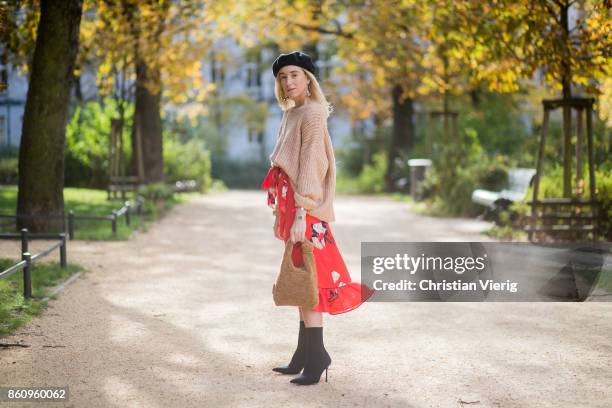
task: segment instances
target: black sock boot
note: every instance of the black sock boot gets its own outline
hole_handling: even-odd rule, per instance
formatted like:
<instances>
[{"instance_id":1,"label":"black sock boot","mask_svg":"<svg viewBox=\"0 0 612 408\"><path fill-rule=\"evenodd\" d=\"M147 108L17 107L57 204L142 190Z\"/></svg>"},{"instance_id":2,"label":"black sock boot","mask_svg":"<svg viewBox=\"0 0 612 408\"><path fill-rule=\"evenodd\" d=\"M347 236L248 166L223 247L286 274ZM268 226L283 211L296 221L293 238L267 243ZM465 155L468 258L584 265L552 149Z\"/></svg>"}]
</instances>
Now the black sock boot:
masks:
<instances>
[{"instance_id":1,"label":"black sock boot","mask_svg":"<svg viewBox=\"0 0 612 408\"><path fill-rule=\"evenodd\" d=\"M309 327L305 329L306 333L306 359L303 373L298 377L294 378L289 382L301 385L306 385L318 383L324 370L326 373L325 379L327 383L327 369L331 363L331 359L324 346L322 332L324 327Z\"/></svg>"},{"instance_id":2,"label":"black sock boot","mask_svg":"<svg viewBox=\"0 0 612 408\"><path fill-rule=\"evenodd\" d=\"M305 362L306 349L305 324L301 319L300 324L298 339L298 344L293 356L288 366L277 367L273 368L273 371L282 373L283 374L297 374L301 371L304 366Z\"/></svg>"}]
</instances>

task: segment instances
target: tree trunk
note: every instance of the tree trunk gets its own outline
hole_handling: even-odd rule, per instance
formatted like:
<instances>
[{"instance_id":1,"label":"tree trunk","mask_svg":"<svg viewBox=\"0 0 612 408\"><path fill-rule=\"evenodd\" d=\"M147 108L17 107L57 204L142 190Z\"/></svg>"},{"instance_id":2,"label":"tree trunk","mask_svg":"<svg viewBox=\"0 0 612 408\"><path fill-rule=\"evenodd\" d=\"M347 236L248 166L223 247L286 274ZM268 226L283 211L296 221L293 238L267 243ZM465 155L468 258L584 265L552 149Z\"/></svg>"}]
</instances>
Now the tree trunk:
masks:
<instances>
[{"instance_id":1,"label":"tree trunk","mask_svg":"<svg viewBox=\"0 0 612 408\"><path fill-rule=\"evenodd\" d=\"M396 191L395 182L399 177L399 170L396 164L396 159L406 157L401 153L408 153L414 142L414 130L413 115L414 111L412 98L407 98L403 101L399 101L402 91L401 86L397 85L392 89L393 109L393 125L391 142L389 146L387 168L385 179L385 190L388 192Z\"/></svg>"},{"instance_id":2,"label":"tree trunk","mask_svg":"<svg viewBox=\"0 0 612 408\"><path fill-rule=\"evenodd\" d=\"M31 73L24 115L22 135L19 154L19 175L17 209L18 214L64 216L63 190L64 186L64 154L65 134L71 87L74 81L74 66L78 48L79 30L82 11L82 0L53 1L49 0L42 0L40 20L38 24L36 44L31 67ZM18 219L17 225L18 229L27 228L32 232L63 230L63 219L26 219Z\"/></svg>"},{"instance_id":3,"label":"tree trunk","mask_svg":"<svg viewBox=\"0 0 612 408\"><path fill-rule=\"evenodd\" d=\"M145 183L164 181L163 145L161 113L161 89L154 95L145 84L150 83L161 85L161 73L158 67L154 67L149 62L149 58L156 58L155 51L145 59L145 51L157 50L159 46L159 39L165 28L165 21L170 3L159 4L161 12L151 31L151 35L144 36L141 29L141 15L136 3L128 2L123 2L123 9L130 23L135 45L134 51L136 75L135 108L132 132L132 166L133 174L138 175Z\"/></svg>"},{"instance_id":4,"label":"tree trunk","mask_svg":"<svg viewBox=\"0 0 612 408\"><path fill-rule=\"evenodd\" d=\"M569 6L561 6L561 23L564 34L564 39L566 54L563 56L562 65L563 123L563 197L569 198L571 195L571 164L572 160L571 137L571 108L568 103L571 97L571 73L569 49L568 7Z\"/></svg>"},{"instance_id":5,"label":"tree trunk","mask_svg":"<svg viewBox=\"0 0 612 408\"><path fill-rule=\"evenodd\" d=\"M144 170L144 180L147 182L160 182L164 181L163 160L162 124L160 112L161 106L161 92L154 94L149 91L145 86L146 82L151 81L158 83L161 81L159 70L148 67L144 61L138 59L136 67L136 94L135 101L134 126L133 133L138 131L141 140L142 152L142 162ZM137 138L133 137L133 148Z\"/></svg>"}]
</instances>

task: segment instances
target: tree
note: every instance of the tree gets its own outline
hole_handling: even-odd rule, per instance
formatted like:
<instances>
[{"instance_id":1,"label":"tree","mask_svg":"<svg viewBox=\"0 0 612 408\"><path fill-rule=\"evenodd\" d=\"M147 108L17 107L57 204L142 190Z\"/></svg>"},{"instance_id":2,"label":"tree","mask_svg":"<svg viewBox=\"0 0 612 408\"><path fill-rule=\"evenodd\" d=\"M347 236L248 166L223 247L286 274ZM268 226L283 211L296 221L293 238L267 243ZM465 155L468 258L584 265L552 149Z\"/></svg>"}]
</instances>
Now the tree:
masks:
<instances>
[{"instance_id":1,"label":"tree","mask_svg":"<svg viewBox=\"0 0 612 408\"><path fill-rule=\"evenodd\" d=\"M98 84L102 95L112 95L118 99L121 117L125 100L135 100L135 114L132 131L132 174L140 175L148 182L163 181L162 106L167 103L201 103L213 88L202 83L201 74L201 64L213 40L210 14L205 12L203 1L120 0L88 0L87 8L90 13L86 15L83 30L84 51L81 55L82 60L97 68Z\"/></svg>"},{"instance_id":2,"label":"tree","mask_svg":"<svg viewBox=\"0 0 612 408\"><path fill-rule=\"evenodd\" d=\"M475 75L488 82L492 89L504 91L517 89L519 80L532 77L537 70L543 71L545 82L561 92L563 101L563 137L564 197L569 197L571 193L571 109L568 102L572 97L574 88L582 87L583 92L599 93L601 81L611 73L609 60L612 52L612 37L610 33L612 17L610 6L605 2L590 0L555 0L531 1L499 0L493 5L475 0L456 3L454 14L459 25L470 28L474 35L471 43L466 47L468 60L475 66ZM571 23L572 9L574 9L575 21Z\"/></svg>"},{"instance_id":3,"label":"tree","mask_svg":"<svg viewBox=\"0 0 612 408\"><path fill-rule=\"evenodd\" d=\"M34 215L51 215L63 217L53 220L33 218L19 219L17 224L18 228L28 228L34 232L49 229L62 229L63 225L64 148L67 117L71 87L74 79L74 63L78 51L79 29L82 11L82 0L55 1L41 0L40 15L24 114L22 135L19 154L19 183L17 209L17 214Z\"/></svg>"},{"instance_id":4,"label":"tree","mask_svg":"<svg viewBox=\"0 0 612 408\"><path fill-rule=\"evenodd\" d=\"M0 6L3 11L3 29L0 38L6 60L14 66L21 69L23 73L28 73L28 68L31 64L36 42L36 32L40 16L40 5L38 0L27 0L23 1L15 0L1 2Z\"/></svg>"}]
</instances>

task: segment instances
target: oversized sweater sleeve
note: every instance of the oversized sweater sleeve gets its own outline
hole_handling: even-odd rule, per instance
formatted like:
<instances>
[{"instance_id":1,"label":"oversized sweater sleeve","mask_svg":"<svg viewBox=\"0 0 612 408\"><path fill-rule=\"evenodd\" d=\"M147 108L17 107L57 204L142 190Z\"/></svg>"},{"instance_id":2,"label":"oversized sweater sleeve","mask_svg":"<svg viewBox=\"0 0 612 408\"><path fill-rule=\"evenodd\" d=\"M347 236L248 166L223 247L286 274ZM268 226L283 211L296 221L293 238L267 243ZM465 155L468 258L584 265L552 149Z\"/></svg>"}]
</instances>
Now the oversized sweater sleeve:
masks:
<instances>
[{"instance_id":1,"label":"oversized sweater sleeve","mask_svg":"<svg viewBox=\"0 0 612 408\"><path fill-rule=\"evenodd\" d=\"M301 142L299 160L299 170L297 180L297 185L294 192L295 201L297 206L301 206L307 210L311 210L319 206L323 199L325 176L329 165L326 153L324 140L325 136L325 130L327 126L327 119L325 113L322 109L314 109L306 112L301 124Z\"/></svg>"}]
</instances>

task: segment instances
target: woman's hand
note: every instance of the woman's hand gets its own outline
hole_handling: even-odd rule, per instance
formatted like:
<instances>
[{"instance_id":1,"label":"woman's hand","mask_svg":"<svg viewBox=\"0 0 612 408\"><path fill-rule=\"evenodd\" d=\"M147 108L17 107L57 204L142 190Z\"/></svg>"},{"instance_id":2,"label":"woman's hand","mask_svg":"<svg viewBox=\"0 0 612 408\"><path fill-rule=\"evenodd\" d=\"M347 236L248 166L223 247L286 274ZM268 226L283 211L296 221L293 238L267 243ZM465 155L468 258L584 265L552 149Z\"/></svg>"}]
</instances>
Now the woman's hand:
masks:
<instances>
[{"instance_id":1,"label":"woman's hand","mask_svg":"<svg viewBox=\"0 0 612 408\"><path fill-rule=\"evenodd\" d=\"M292 242L304 241L306 230L306 217L305 210L303 213L299 208L296 212L293 223L290 233ZM300 217L301 214L301 219Z\"/></svg>"},{"instance_id":2,"label":"woman's hand","mask_svg":"<svg viewBox=\"0 0 612 408\"><path fill-rule=\"evenodd\" d=\"M298 209L296 210L296 214L291 230L291 239L294 243L300 241L306 240L306 211L302 211ZM323 244L316 239L309 241L313 246L318 249L322 249L324 248ZM298 213L302 215L301 220L298 216Z\"/></svg>"}]
</instances>

